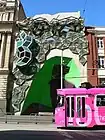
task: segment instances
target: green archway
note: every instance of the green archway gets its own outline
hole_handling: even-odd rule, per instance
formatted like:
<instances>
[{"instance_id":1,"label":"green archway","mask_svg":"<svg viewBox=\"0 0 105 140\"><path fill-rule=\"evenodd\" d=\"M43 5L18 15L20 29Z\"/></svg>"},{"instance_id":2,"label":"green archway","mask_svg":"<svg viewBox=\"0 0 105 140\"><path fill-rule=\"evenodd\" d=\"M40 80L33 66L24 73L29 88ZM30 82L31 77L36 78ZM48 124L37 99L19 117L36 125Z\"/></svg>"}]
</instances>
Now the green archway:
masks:
<instances>
[{"instance_id":1,"label":"green archway","mask_svg":"<svg viewBox=\"0 0 105 140\"><path fill-rule=\"evenodd\" d=\"M51 108L52 107L51 102L50 91L50 87L49 82L51 79L53 66L56 64L60 64L61 60L62 59L58 56L54 56L56 57L53 57L48 60L46 60L43 66L37 74L35 74L34 78L35 78L32 82L32 83L29 90L23 106L22 111L23 112L33 103L38 103L46 106ZM76 65L73 59L72 58L64 57L63 58L64 62L63 60L64 65L68 66L69 68L70 66L69 73L65 75L65 79L69 82L72 82L77 88L80 84L80 80L79 78L77 79L73 79L74 75L76 77L80 77L80 71Z\"/></svg>"}]
</instances>

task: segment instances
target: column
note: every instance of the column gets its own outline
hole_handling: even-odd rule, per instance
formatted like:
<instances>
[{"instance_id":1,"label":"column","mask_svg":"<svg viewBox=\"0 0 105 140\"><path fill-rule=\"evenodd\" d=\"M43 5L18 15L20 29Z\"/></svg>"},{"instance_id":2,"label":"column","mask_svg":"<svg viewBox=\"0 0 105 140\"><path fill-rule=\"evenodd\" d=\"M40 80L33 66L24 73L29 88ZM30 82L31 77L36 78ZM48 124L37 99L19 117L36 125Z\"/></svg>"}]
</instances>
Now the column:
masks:
<instances>
[{"instance_id":1,"label":"column","mask_svg":"<svg viewBox=\"0 0 105 140\"><path fill-rule=\"evenodd\" d=\"M5 34L2 34L2 38L1 41L2 39L1 46L1 52L0 59L1 57L0 62L0 68L3 68L3 63L4 59L3 61L4 57L5 47Z\"/></svg>"},{"instance_id":2,"label":"column","mask_svg":"<svg viewBox=\"0 0 105 140\"><path fill-rule=\"evenodd\" d=\"M10 53L11 40L11 34L7 34L7 39L6 48L5 52L6 50L5 55L4 68L8 68L9 61Z\"/></svg>"}]
</instances>

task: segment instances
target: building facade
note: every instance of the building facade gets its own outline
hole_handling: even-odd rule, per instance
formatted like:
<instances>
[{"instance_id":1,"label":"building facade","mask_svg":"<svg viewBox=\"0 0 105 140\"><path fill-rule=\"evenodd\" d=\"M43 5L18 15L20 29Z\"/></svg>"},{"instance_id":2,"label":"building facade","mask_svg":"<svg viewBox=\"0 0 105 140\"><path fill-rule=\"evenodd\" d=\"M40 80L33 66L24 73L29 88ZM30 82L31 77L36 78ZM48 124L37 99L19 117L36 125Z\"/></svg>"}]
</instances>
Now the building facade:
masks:
<instances>
[{"instance_id":1,"label":"building facade","mask_svg":"<svg viewBox=\"0 0 105 140\"><path fill-rule=\"evenodd\" d=\"M22 5L19 0L1 0L0 3L0 112L5 112L6 110L6 99L11 98L11 97L7 96L9 97L5 96L8 94L9 95L10 90L11 92L11 88L10 86L7 90L7 86L9 86L10 81L10 75L12 68L12 63L14 54L15 38L17 30L16 23L17 20L22 20L26 17L23 9Z\"/></svg>"},{"instance_id":2,"label":"building facade","mask_svg":"<svg viewBox=\"0 0 105 140\"><path fill-rule=\"evenodd\" d=\"M31 18L28 18L22 22L19 22L18 25L20 29L16 42L16 61L14 61L14 67L13 72L16 78L14 81L14 86L12 94L12 106L14 109L14 113L19 115L20 114L29 114L34 113L37 111L43 111L50 110L55 107L57 98L56 89L62 88L79 87L83 82L87 82L87 61L88 45L86 37L85 37L83 20L80 16L80 12L71 12L67 13L59 13L52 15L47 14L37 15Z\"/></svg>"},{"instance_id":3,"label":"building facade","mask_svg":"<svg viewBox=\"0 0 105 140\"><path fill-rule=\"evenodd\" d=\"M86 27L86 34L88 41L88 47L89 53L87 57L87 71L88 81L94 86L95 86L105 83L105 28L103 27Z\"/></svg>"},{"instance_id":4,"label":"building facade","mask_svg":"<svg viewBox=\"0 0 105 140\"><path fill-rule=\"evenodd\" d=\"M13 107L16 109L15 113L24 114L24 111L27 115L27 111L34 110L33 107L38 102L45 106L51 106L50 98L50 87L51 89L50 81L53 76L53 69L56 74L56 66L57 64L58 73L60 69L62 49L59 48L60 44L58 43L56 46L53 41L57 38L49 38L52 40L46 42L43 40L42 48L38 48L37 53L35 52L34 55L37 54L35 61L30 61L34 51L36 51L34 47L39 47L37 43L35 42L34 38L25 32L24 27L22 25L22 32L17 30L16 21L23 21L23 24L27 25L28 20L24 21L26 17L20 0L2 0L0 3L0 112L12 112L11 108ZM71 48L68 47L65 40L65 48L63 51L63 64L69 68L69 72L64 75L66 82L67 80L66 87L71 86L71 82L75 87L79 87L82 83L86 82L90 82L91 85L96 86L100 84L105 82L105 28L85 27L85 34L88 41L88 55L83 56L83 60L87 60L87 63L85 65L80 61L80 57L81 53L77 55L76 50L84 53L85 55L87 50L84 46L84 50L79 50L81 42L85 44L83 37L78 38L79 33L73 34L70 32L73 38L69 38L72 43L72 39L77 39L77 42L71 46L73 47ZM45 21L54 21L51 19L55 19L59 18L59 22L61 25L61 19L65 19L71 16L71 17L80 18L80 12L73 12L69 13L60 13L53 15L44 14L42 15L37 15L30 21L34 21L39 24L39 33L45 23L42 19L42 22L36 21L36 19L41 18L48 19ZM17 79L13 82L13 65L15 68L16 64L13 64L16 46L18 51L18 57L19 61L18 65L21 65L21 69L24 73L21 72L20 69L15 69L14 74ZM16 35L19 31L19 36L22 40L22 42L16 41ZM34 79L31 79L29 73L34 75ZM48 34L42 32L44 36L50 35L48 30ZM75 45L79 46L75 49L73 49ZM36 59L40 62L36 65ZM35 70L39 71L35 76ZM42 83L42 88L38 87ZM33 51L29 47L32 47L33 45ZM42 89L43 87L43 95L42 93ZM38 40L40 41L40 36ZM12 106L10 109L10 104ZM74 22L71 29L74 25ZM47 47L50 46L50 49ZM54 22L52 25L56 23ZM30 37L30 41L28 40ZM14 44L17 43L17 45Z\"/></svg>"}]
</instances>

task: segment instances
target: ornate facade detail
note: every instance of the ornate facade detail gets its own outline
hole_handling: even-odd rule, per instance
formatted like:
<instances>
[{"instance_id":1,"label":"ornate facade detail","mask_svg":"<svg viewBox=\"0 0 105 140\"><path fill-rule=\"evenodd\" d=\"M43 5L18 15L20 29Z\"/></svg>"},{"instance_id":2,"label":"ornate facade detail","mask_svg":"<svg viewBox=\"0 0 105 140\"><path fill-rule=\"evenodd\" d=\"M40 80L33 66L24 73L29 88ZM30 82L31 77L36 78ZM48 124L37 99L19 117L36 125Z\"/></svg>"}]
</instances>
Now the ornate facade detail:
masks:
<instances>
[{"instance_id":1,"label":"ornate facade detail","mask_svg":"<svg viewBox=\"0 0 105 140\"><path fill-rule=\"evenodd\" d=\"M0 9L5 9L6 7L6 0L0 0Z\"/></svg>"},{"instance_id":2,"label":"ornate facade detail","mask_svg":"<svg viewBox=\"0 0 105 140\"><path fill-rule=\"evenodd\" d=\"M39 63L40 63L44 62L46 58L46 54L52 49L59 49L64 50L68 48L72 51L72 53L79 55L79 59L83 66L84 64L85 66L86 61L84 57L88 52L87 51L87 40L85 39L85 35L83 30L84 28L83 20L82 18L68 17L70 18L65 18L60 20L58 19L54 19L49 22L47 19L41 18L32 19L30 18L27 19L22 22L18 22L18 27L26 32L27 32L31 35L29 36L33 36L35 41L40 47L40 51L37 56L37 59Z\"/></svg>"}]
</instances>

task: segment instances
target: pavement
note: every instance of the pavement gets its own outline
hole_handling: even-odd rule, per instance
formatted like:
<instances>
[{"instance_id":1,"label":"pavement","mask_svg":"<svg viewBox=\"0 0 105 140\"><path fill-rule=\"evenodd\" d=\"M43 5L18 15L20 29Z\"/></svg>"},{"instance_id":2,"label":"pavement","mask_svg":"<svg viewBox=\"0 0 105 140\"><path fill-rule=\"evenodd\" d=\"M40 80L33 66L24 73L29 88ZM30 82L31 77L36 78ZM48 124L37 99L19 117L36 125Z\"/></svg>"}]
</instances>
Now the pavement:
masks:
<instances>
[{"instance_id":1,"label":"pavement","mask_svg":"<svg viewBox=\"0 0 105 140\"><path fill-rule=\"evenodd\" d=\"M33 113L29 115L19 115L21 116L17 115L1 115L0 118L0 123L4 122L9 123L36 123L40 124L38 123L43 124L41 123L47 124L51 124L52 122L53 115L50 113L46 113L48 112L44 113L46 112L42 113L40 113L37 115L34 113Z\"/></svg>"},{"instance_id":2,"label":"pavement","mask_svg":"<svg viewBox=\"0 0 105 140\"><path fill-rule=\"evenodd\" d=\"M105 130L101 129L99 130L91 129L93 130L88 129L84 130L74 129L57 129L55 125L53 124L22 124L10 123L6 124L4 123L0 123L0 140L85 140L105 140Z\"/></svg>"}]
</instances>

